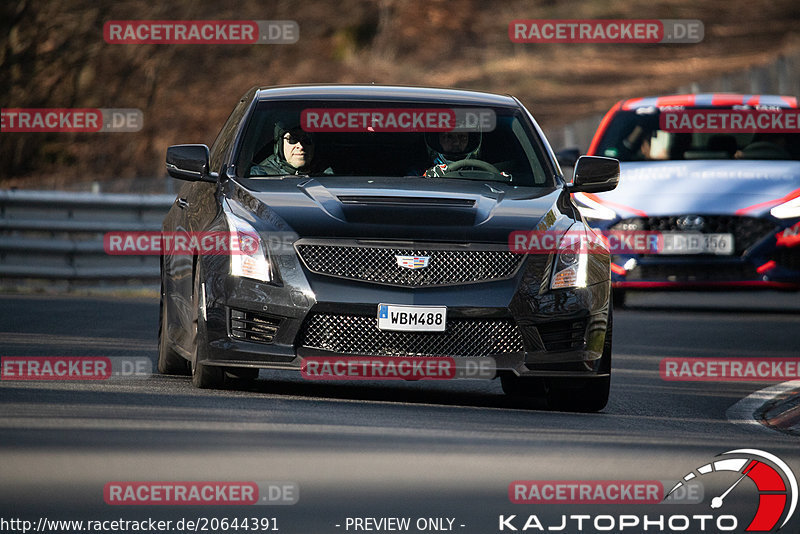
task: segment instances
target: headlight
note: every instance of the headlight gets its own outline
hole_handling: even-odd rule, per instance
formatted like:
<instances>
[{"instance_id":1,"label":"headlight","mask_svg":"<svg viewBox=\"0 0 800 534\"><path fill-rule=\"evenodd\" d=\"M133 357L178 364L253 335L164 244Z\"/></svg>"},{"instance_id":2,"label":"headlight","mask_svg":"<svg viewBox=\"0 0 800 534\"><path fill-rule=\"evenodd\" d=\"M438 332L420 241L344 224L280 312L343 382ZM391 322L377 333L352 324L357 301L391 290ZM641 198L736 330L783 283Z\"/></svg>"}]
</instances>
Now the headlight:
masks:
<instances>
[{"instance_id":1,"label":"headlight","mask_svg":"<svg viewBox=\"0 0 800 534\"><path fill-rule=\"evenodd\" d=\"M573 196L579 210L584 217L588 219L601 220L613 220L617 218L617 215L615 211L595 201L588 197L583 193L575 193Z\"/></svg>"},{"instance_id":2,"label":"headlight","mask_svg":"<svg viewBox=\"0 0 800 534\"><path fill-rule=\"evenodd\" d=\"M239 250L232 250L230 254L230 275L244 277L262 281L269 282L273 280L272 268L263 243L258 233L251 224L232 213L227 205L223 202L223 212L229 225L229 231L234 234L232 238L234 245Z\"/></svg>"},{"instance_id":3,"label":"headlight","mask_svg":"<svg viewBox=\"0 0 800 534\"><path fill-rule=\"evenodd\" d=\"M575 288L587 287L587 277L588 251L586 245L587 241L577 238L586 230L583 224L577 223L570 228L562 237L557 254L554 261L554 266L550 289Z\"/></svg>"},{"instance_id":4,"label":"headlight","mask_svg":"<svg viewBox=\"0 0 800 534\"><path fill-rule=\"evenodd\" d=\"M784 219L800 217L800 197L794 199L772 208L769 212L776 218Z\"/></svg>"}]
</instances>

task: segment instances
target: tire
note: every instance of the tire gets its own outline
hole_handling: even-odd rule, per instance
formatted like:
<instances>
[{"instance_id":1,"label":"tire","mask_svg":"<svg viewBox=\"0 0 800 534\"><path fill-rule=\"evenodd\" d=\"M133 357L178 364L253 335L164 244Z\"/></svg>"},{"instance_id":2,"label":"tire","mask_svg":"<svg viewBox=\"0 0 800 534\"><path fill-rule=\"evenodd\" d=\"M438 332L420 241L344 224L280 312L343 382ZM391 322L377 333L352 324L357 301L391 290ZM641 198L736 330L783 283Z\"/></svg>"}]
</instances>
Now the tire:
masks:
<instances>
[{"instance_id":1,"label":"tire","mask_svg":"<svg viewBox=\"0 0 800 534\"><path fill-rule=\"evenodd\" d=\"M189 362L173 349L169 343L166 335L168 322L167 315L166 296L163 289L164 285L162 279L162 286L160 304L157 368L160 374L175 375L189 375L190 371Z\"/></svg>"},{"instance_id":2,"label":"tire","mask_svg":"<svg viewBox=\"0 0 800 534\"><path fill-rule=\"evenodd\" d=\"M607 406L610 389L610 376L565 381L554 379L550 380L547 395L547 400L549 408L556 411L587 412L598 412Z\"/></svg>"},{"instance_id":3,"label":"tire","mask_svg":"<svg viewBox=\"0 0 800 534\"><path fill-rule=\"evenodd\" d=\"M255 368L233 367L229 367L224 369L227 376L236 380L243 381L253 381L257 379L259 374L259 369Z\"/></svg>"},{"instance_id":4,"label":"tire","mask_svg":"<svg viewBox=\"0 0 800 534\"><path fill-rule=\"evenodd\" d=\"M546 395L545 379L538 377L522 377L504 374L500 376L502 389L505 394L513 397L532 398L540 398Z\"/></svg>"},{"instance_id":5,"label":"tire","mask_svg":"<svg viewBox=\"0 0 800 534\"><path fill-rule=\"evenodd\" d=\"M199 262L195 269L192 298L194 314L193 356L191 362L191 368L192 382L195 387L206 389L220 388L224 385L225 373L223 367L204 364L203 362L208 359L208 344L206 334L206 327L201 308L203 298L201 294L202 290L200 268Z\"/></svg>"},{"instance_id":6,"label":"tire","mask_svg":"<svg viewBox=\"0 0 800 534\"><path fill-rule=\"evenodd\" d=\"M549 408L556 411L597 412L606 407L609 398L613 331L613 305L609 310L609 317L600 365L598 371L608 376L580 378L559 378L521 377L510 375L501 376L501 385L504 392L508 395L518 397L543 397L547 402Z\"/></svg>"},{"instance_id":7,"label":"tire","mask_svg":"<svg viewBox=\"0 0 800 534\"><path fill-rule=\"evenodd\" d=\"M623 289L612 289L612 299L614 308L620 309L625 308L626 295L626 291Z\"/></svg>"},{"instance_id":8,"label":"tire","mask_svg":"<svg viewBox=\"0 0 800 534\"><path fill-rule=\"evenodd\" d=\"M609 309L608 322L601 360L598 372L605 374L607 376L578 379L562 379L554 378L548 380L547 402L551 409L560 411L597 412L605 408L608 402L610 390L613 335L613 304Z\"/></svg>"}]
</instances>

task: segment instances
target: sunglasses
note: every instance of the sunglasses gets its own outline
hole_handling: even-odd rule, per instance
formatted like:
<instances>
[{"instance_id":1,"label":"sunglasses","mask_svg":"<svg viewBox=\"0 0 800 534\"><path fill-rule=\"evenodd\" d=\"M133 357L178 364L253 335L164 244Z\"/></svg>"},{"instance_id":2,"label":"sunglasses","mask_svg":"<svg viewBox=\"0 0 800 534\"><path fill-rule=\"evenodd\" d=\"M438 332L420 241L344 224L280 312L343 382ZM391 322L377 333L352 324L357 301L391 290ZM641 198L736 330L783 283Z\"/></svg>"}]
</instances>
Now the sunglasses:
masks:
<instances>
[{"instance_id":1,"label":"sunglasses","mask_svg":"<svg viewBox=\"0 0 800 534\"><path fill-rule=\"evenodd\" d=\"M297 144L298 142L304 145L312 144L314 143L313 139L309 136L305 135L297 136L290 134L287 135L282 138L288 143L292 145Z\"/></svg>"}]
</instances>

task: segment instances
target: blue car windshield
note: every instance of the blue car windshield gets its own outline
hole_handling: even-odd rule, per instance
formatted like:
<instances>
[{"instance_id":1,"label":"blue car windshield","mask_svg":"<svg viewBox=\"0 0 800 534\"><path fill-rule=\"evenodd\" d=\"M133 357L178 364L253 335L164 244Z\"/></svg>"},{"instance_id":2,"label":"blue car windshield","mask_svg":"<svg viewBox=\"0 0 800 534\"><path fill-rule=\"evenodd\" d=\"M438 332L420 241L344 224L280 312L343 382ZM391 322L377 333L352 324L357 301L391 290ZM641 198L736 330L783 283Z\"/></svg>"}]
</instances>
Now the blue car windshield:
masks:
<instances>
[{"instance_id":1,"label":"blue car windshield","mask_svg":"<svg viewBox=\"0 0 800 534\"><path fill-rule=\"evenodd\" d=\"M515 108L451 106L402 102L301 101L261 101L250 117L236 157L237 175L248 180L247 186L257 189L267 185L257 183L293 175L404 177L423 176L445 179L476 180L507 183L512 185L554 187L555 173L542 141L521 110Z\"/></svg>"},{"instance_id":2,"label":"blue car windshield","mask_svg":"<svg viewBox=\"0 0 800 534\"><path fill-rule=\"evenodd\" d=\"M800 134L762 131L722 132L674 132L661 129L660 113L666 112L653 107L630 110L621 110L614 115L599 143L595 154L616 158L623 161L672 160L708 160L731 159L760 160L800 160ZM721 108L691 108L691 111L704 109L708 111Z\"/></svg>"}]
</instances>

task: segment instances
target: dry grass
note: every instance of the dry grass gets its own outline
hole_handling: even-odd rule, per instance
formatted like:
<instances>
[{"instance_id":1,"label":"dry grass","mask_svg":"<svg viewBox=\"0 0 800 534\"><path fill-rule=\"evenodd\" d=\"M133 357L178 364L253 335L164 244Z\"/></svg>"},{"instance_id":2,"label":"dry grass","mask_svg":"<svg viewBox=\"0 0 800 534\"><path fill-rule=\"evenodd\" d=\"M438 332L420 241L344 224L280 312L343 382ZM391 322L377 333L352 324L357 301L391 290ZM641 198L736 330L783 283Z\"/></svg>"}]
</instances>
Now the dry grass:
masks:
<instances>
[{"instance_id":1,"label":"dry grass","mask_svg":"<svg viewBox=\"0 0 800 534\"><path fill-rule=\"evenodd\" d=\"M530 107L543 125L553 126L608 109L619 98L665 92L679 86L768 62L783 51L800 46L800 4L795 0L777 0L772 2L668 0L655 4L649 1L579 0L566 2L523 0L484 2L477 0L342 0L338 2L310 1L301 8L292 0L259 0L201 5L192 0L155 3L143 0L100 2L84 0L6 1L0 9L0 28L7 37L0 44L0 68L3 74L3 107L133 107L144 111L145 129L135 134L4 134L0 150L0 185L58 187L75 180L163 175L164 148L178 142L211 142L238 97L253 85L368 82L459 87L514 94ZM509 21L519 18L686 18L703 20L706 38L699 44L648 45L514 44L506 36ZM102 41L103 22L128 19L297 19L302 36L296 45L109 45Z\"/></svg>"}]
</instances>

